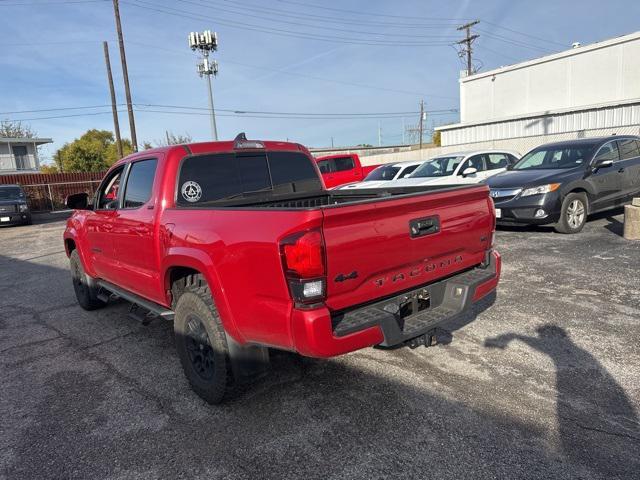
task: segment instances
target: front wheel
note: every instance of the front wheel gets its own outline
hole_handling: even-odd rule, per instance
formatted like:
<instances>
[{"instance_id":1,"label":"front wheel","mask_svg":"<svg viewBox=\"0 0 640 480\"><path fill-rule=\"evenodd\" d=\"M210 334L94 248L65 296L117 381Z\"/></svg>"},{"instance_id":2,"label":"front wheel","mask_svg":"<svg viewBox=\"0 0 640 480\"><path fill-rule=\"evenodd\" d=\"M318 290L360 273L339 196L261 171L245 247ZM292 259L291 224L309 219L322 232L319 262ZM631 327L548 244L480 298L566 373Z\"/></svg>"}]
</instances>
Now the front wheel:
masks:
<instances>
[{"instance_id":1,"label":"front wheel","mask_svg":"<svg viewBox=\"0 0 640 480\"><path fill-rule=\"evenodd\" d=\"M572 234L579 233L583 228L586 222L588 210L588 201L586 195L583 193L578 193L574 192L567 195L563 201L561 211L561 215L559 220L555 227L555 230L560 233L567 234Z\"/></svg>"},{"instance_id":2,"label":"front wheel","mask_svg":"<svg viewBox=\"0 0 640 480\"><path fill-rule=\"evenodd\" d=\"M73 285L77 300L80 306L86 310L94 310L102 307L106 304L98 298L98 294L99 288L90 284L77 250L73 250L70 256L70 268L72 276Z\"/></svg>"}]
</instances>

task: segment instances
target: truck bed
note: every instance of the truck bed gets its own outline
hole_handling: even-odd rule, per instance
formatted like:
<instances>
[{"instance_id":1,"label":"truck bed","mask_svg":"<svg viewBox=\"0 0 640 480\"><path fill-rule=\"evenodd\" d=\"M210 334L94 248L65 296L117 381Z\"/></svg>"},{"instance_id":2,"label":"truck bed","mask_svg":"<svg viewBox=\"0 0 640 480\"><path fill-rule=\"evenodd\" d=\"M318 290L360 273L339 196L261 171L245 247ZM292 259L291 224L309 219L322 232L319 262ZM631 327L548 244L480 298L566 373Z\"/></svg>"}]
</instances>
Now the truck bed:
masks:
<instances>
[{"instance_id":1,"label":"truck bed","mask_svg":"<svg viewBox=\"0 0 640 480\"><path fill-rule=\"evenodd\" d=\"M349 204L357 204L369 202L378 202L387 199L395 199L401 196L419 195L429 192L443 192L473 188L478 188L478 185L437 185L433 186L393 187L382 189L367 189L326 191L316 195L290 193L279 195L270 193L266 194L249 194L246 198L204 203L192 208L232 208L265 209L302 210L323 207L330 207Z\"/></svg>"}]
</instances>

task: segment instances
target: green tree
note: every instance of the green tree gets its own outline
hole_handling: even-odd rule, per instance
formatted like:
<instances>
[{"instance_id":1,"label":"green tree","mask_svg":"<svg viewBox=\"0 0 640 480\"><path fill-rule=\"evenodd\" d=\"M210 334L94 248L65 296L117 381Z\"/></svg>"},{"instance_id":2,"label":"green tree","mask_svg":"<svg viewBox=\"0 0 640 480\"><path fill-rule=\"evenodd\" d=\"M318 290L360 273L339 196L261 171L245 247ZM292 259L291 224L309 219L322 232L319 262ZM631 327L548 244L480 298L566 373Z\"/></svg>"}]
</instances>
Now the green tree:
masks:
<instances>
[{"instance_id":1,"label":"green tree","mask_svg":"<svg viewBox=\"0 0 640 480\"><path fill-rule=\"evenodd\" d=\"M59 173L58 166L55 164L42 164L40 167L40 172L44 174L48 174Z\"/></svg>"},{"instance_id":2,"label":"green tree","mask_svg":"<svg viewBox=\"0 0 640 480\"><path fill-rule=\"evenodd\" d=\"M105 170L119 159L113 133L105 130L101 130L91 129L74 141L66 144L55 153L54 160L60 172L97 172ZM131 142L126 139L122 139L123 154L127 155L133 152Z\"/></svg>"},{"instance_id":3,"label":"green tree","mask_svg":"<svg viewBox=\"0 0 640 480\"><path fill-rule=\"evenodd\" d=\"M441 132L439 131L434 131L432 138L432 143L436 145L437 146L441 146Z\"/></svg>"}]
</instances>

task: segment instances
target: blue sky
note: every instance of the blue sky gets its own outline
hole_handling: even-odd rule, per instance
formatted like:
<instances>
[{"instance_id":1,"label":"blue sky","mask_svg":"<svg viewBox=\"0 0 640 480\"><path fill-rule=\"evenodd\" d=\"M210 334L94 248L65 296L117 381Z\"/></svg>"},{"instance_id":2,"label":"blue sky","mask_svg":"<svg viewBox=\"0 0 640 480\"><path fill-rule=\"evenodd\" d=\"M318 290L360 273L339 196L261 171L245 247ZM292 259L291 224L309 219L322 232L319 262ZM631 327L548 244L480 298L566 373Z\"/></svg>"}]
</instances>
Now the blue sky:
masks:
<instances>
[{"instance_id":1,"label":"blue sky","mask_svg":"<svg viewBox=\"0 0 640 480\"><path fill-rule=\"evenodd\" d=\"M486 70L560 51L577 41L587 44L639 30L640 4L637 0L599 1L529 1L499 0L467 1L265 0L121 0L121 10L133 97L139 141L160 139L166 130L191 134L196 141L210 138L208 118L195 109L182 116L176 108L148 107L144 104L207 107L205 83L195 72L196 56L187 48L187 32L208 29L218 31L220 49L215 55L221 70L214 82L215 104L219 111L218 127L221 138L231 138L243 130L250 138L289 139L313 146L343 145L378 142L379 123L384 145L401 143L402 126L417 123L420 99L424 99L427 111L458 109L458 75L463 66L451 44L462 35L454 27L467 20L482 20L474 29L480 36L475 45L476 66ZM109 107L24 113L7 112L107 105L109 100L101 41L109 41L119 103L125 103L111 0L0 0L0 118L25 119L41 136L52 137L56 142L42 151L46 159L58 148L90 128L113 129ZM409 112L392 118L253 118L232 111L324 113L370 113ZM456 122L457 113L429 114L427 125ZM119 114L123 136L129 137L126 112ZM74 114L83 116L42 119Z\"/></svg>"}]
</instances>

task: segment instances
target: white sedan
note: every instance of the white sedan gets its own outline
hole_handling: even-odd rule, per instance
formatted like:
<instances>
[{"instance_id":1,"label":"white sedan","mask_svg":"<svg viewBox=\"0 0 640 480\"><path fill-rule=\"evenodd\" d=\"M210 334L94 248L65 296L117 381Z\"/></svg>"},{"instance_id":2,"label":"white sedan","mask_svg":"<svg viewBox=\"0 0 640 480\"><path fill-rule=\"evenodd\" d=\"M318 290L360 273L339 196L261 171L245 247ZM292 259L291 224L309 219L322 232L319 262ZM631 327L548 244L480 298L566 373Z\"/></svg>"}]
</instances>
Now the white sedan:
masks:
<instances>
[{"instance_id":1,"label":"white sedan","mask_svg":"<svg viewBox=\"0 0 640 480\"><path fill-rule=\"evenodd\" d=\"M385 183L384 187L397 187L431 185L447 185L480 183L490 177L504 171L511 165L515 164L521 156L517 152L506 150L478 150L480 151L454 153L438 156L426 161L412 173L409 177Z\"/></svg>"},{"instance_id":2,"label":"white sedan","mask_svg":"<svg viewBox=\"0 0 640 480\"><path fill-rule=\"evenodd\" d=\"M407 177L423 163L423 161L407 161L390 164L384 164L371 171L364 179L363 181L339 186L335 189L364 189L381 187L389 184L389 181L401 179Z\"/></svg>"}]
</instances>

